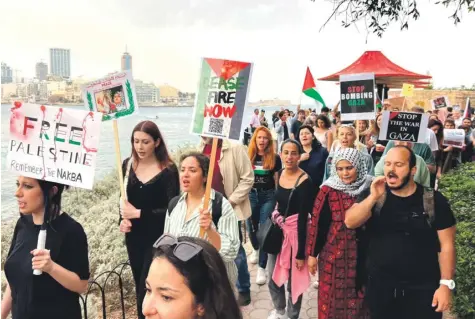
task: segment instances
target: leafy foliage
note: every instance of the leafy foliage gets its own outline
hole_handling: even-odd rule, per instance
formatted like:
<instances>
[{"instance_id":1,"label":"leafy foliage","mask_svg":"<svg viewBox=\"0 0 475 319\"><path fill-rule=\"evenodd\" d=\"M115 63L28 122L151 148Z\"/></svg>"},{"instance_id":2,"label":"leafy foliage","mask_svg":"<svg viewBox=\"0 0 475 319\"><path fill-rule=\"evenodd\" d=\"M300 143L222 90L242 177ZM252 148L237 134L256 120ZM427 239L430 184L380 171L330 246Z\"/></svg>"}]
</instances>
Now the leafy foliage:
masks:
<instances>
[{"instance_id":1,"label":"leafy foliage","mask_svg":"<svg viewBox=\"0 0 475 319\"><path fill-rule=\"evenodd\" d=\"M454 305L453 312L456 313L459 319L471 319L475 318L475 209L475 163L469 163L463 165L450 173L443 177L440 183L440 189L444 195L448 198L457 220L456 251L457 249L456 284L456 293L454 297Z\"/></svg>"},{"instance_id":2,"label":"leafy foliage","mask_svg":"<svg viewBox=\"0 0 475 319\"><path fill-rule=\"evenodd\" d=\"M421 16L417 6L417 0L330 0L334 5L334 10L324 25L326 25L331 18L343 15L342 24L345 28L355 24L360 21L364 21L368 30L369 30L381 37L391 23L400 22L400 30L408 29L410 20L416 20ZM470 12L475 11L475 0L441 0L435 3L447 7L455 7L453 13L450 17L457 25L461 20L463 10ZM314 2L317 0L310 0Z\"/></svg>"}]
</instances>

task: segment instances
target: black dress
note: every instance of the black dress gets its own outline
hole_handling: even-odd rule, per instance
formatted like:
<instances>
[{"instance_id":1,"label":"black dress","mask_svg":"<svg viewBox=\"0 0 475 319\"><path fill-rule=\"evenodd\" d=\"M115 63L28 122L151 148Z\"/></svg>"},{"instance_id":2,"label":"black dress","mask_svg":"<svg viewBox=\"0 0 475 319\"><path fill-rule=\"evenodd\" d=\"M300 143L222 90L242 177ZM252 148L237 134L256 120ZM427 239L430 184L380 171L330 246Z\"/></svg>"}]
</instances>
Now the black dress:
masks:
<instances>
[{"instance_id":1,"label":"black dress","mask_svg":"<svg viewBox=\"0 0 475 319\"><path fill-rule=\"evenodd\" d=\"M12 302L12 319L19 319L82 319L78 294L67 289L46 273L38 276L32 274L32 256L30 252L36 248L40 226L34 224L31 215L21 215L15 227L11 245L4 267L6 277L11 288ZM51 259L64 268L77 274L81 280L89 280L89 267L87 238L82 226L67 214L62 212L48 227L45 248L50 250Z\"/></svg>"},{"instance_id":2,"label":"black dress","mask_svg":"<svg viewBox=\"0 0 475 319\"><path fill-rule=\"evenodd\" d=\"M141 215L139 219L131 219L132 226L130 232L125 235L127 249L130 263L136 287L138 316L142 319L142 302L145 295L145 282L152 259L152 245L163 233L166 213L169 201L174 197L179 195L179 180L177 167L174 164L169 167L165 168L148 182L142 183L137 177L133 169L130 169L126 192L127 194L128 202L136 208L141 210ZM128 159L123 162L123 173L125 174L127 167Z\"/></svg>"}]
</instances>

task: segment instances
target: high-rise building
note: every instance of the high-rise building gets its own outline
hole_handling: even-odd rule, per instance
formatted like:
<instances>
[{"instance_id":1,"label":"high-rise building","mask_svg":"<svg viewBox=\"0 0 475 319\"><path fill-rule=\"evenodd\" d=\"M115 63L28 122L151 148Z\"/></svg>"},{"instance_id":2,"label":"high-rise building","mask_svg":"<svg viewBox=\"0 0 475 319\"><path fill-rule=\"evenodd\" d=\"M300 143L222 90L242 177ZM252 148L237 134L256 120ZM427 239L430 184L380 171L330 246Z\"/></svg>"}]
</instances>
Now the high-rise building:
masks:
<instances>
[{"instance_id":1,"label":"high-rise building","mask_svg":"<svg viewBox=\"0 0 475 319\"><path fill-rule=\"evenodd\" d=\"M70 49L50 48L50 62L51 74L61 76L64 78L69 78L71 75L71 68Z\"/></svg>"},{"instance_id":2,"label":"high-rise building","mask_svg":"<svg viewBox=\"0 0 475 319\"><path fill-rule=\"evenodd\" d=\"M36 62L36 78L41 81L46 80L46 78L48 74L48 66L46 63L42 62L38 62L37 64Z\"/></svg>"},{"instance_id":3,"label":"high-rise building","mask_svg":"<svg viewBox=\"0 0 475 319\"><path fill-rule=\"evenodd\" d=\"M132 71L132 57L127 51L127 46L126 49L122 56L121 61L121 70L124 71Z\"/></svg>"},{"instance_id":4,"label":"high-rise building","mask_svg":"<svg viewBox=\"0 0 475 319\"><path fill-rule=\"evenodd\" d=\"M13 73L11 67L6 64L7 63L1 62L1 83L5 84L14 82L13 81Z\"/></svg>"}]
</instances>

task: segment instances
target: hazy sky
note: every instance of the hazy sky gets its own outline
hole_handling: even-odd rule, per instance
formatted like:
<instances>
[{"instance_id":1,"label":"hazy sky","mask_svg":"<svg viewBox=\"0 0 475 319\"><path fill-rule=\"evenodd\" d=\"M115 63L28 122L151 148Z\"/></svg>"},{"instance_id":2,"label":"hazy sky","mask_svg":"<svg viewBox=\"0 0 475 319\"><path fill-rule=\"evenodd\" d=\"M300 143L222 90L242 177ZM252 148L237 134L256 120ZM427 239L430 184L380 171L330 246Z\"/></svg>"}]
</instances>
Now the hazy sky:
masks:
<instances>
[{"instance_id":1,"label":"hazy sky","mask_svg":"<svg viewBox=\"0 0 475 319\"><path fill-rule=\"evenodd\" d=\"M76 1L54 0L18 0L3 2L0 23L2 48L0 59L19 71L22 76L34 77L35 63L43 59L49 64L49 47L71 48L72 76L99 77L120 68L120 59L126 44L133 58L133 77L158 84L167 83L185 91L196 91L201 57L213 57L255 62L251 84L251 100L278 97L297 101L302 86L306 65L310 66L315 78L325 76L344 68L355 60L366 50L382 50L387 57L409 70L420 73L431 72L436 86L472 85L475 81L474 51L469 46L475 27L475 14L465 14L461 24L455 27L448 17L452 11L424 0L418 5L422 15L418 21L410 23L408 31L401 32L396 25L380 39L374 35L367 36L364 26L345 28L341 27L341 18L332 21L319 33L320 28L332 11L332 4L323 0L236 0L86 0ZM328 100L337 100L337 85L326 82L317 82L318 88Z\"/></svg>"}]
</instances>

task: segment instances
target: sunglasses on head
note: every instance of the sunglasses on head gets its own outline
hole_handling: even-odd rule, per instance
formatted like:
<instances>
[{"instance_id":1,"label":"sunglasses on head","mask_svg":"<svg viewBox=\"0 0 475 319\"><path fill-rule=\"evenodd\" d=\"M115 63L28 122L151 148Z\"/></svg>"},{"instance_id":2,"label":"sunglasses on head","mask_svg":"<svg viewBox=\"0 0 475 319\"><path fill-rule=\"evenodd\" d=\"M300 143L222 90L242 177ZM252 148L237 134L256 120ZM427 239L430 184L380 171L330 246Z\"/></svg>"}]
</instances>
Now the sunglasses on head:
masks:
<instances>
[{"instance_id":1,"label":"sunglasses on head","mask_svg":"<svg viewBox=\"0 0 475 319\"><path fill-rule=\"evenodd\" d=\"M201 252L203 248L196 244L184 241L178 242L178 239L172 235L164 234L153 244L153 248L159 248L163 246L176 246L173 250L173 254L179 259L184 262L188 261L192 258L196 256Z\"/></svg>"}]
</instances>

